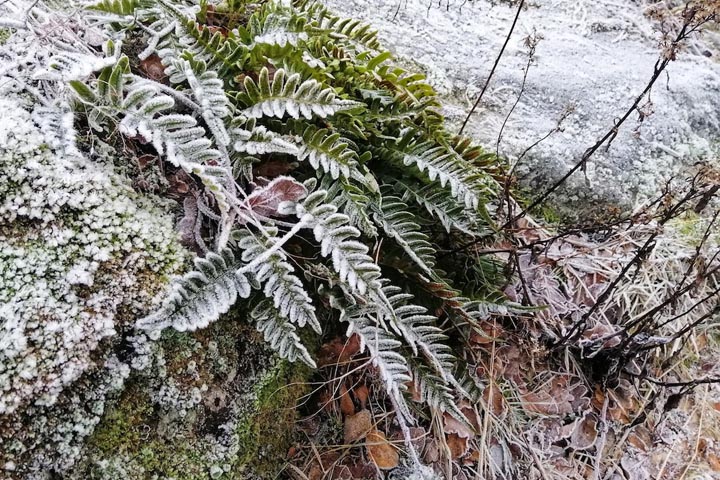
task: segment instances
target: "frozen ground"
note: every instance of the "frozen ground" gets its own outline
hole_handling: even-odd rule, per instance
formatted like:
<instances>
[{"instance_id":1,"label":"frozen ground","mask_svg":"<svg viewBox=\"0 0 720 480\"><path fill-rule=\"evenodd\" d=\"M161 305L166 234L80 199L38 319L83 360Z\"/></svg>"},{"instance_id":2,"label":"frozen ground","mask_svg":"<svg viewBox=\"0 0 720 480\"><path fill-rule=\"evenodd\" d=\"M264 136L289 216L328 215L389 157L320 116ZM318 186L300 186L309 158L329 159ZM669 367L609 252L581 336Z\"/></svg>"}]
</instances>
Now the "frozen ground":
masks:
<instances>
[{"instance_id":1,"label":"frozen ground","mask_svg":"<svg viewBox=\"0 0 720 480\"><path fill-rule=\"evenodd\" d=\"M501 125L517 98L528 58L524 39L534 32L542 36L521 100L508 121L499 150L512 160L553 129L566 109L575 108L563 124L564 131L548 138L526 156L517 171L532 193L564 174L631 104L650 79L658 53L659 32L644 14L644 6L634 0L537 0L528 3L483 102L466 130L490 150L495 150ZM667 69L668 73L651 93L653 114L640 125L634 115L621 131L609 150L597 152L588 168L587 178L579 172L558 200L573 213L579 207L601 210L611 203L626 208L656 191L658 183L702 160L715 161L720 120L720 63L700 39ZM384 44L403 59L418 63L444 98L447 118L459 125L484 82L511 25L514 8L484 0L431 3L426 0L353 0L326 0L331 7L346 15L364 19L378 29Z\"/></svg>"}]
</instances>

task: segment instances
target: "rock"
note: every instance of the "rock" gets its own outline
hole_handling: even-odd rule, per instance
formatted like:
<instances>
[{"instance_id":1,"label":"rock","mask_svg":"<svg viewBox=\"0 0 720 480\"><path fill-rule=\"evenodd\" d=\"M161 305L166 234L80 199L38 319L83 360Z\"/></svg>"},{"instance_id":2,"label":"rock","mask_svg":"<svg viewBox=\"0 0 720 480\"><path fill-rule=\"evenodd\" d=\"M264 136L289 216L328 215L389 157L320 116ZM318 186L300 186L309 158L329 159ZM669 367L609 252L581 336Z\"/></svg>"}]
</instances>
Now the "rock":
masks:
<instances>
[{"instance_id":1,"label":"rock","mask_svg":"<svg viewBox=\"0 0 720 480\"><path fill-rule=\"evenodd\" d=\"M516 172L532 196L568 171L629 107L648 82L659 53L659 35L650 19L643 15L643 1L618 2L528 2L484 99L465 131L494 152L501 126L519 93L527 57L524 39L534 32L542 35L523 95L508 122L498 151L512 160L554 128L565 110L575 107L563 124L564 131L551 136L529 152ZM608 152L602 148L588 165L587 177L578 172L554 200L571 218L615 205L627 210L646 197L654 195L669 176L683 172L697 161L714 159L720 125L720 65L704 55L699 45L690 45L668 69L651 93L652 105L644 108L655 112L639 124L635 113L617 136ZM510 27L516 9L489 0L433 2L427 0L387 1L381 0L327 0L328 6L345 15L367 21L377 28L383 44L407 62L413 62L426 72L429 80L443 97L445 114L458 128L486 79Z\"/></svg>"}]
</instances>

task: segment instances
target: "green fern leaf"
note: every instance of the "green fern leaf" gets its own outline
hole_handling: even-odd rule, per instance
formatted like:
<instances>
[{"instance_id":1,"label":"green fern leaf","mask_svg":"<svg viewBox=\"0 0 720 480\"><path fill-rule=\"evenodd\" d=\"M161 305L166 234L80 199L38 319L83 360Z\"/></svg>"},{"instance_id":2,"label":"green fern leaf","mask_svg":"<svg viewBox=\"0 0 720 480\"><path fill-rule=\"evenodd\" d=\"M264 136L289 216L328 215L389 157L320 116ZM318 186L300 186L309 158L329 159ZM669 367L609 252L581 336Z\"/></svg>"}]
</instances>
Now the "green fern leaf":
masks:
<instances>
[{"instance_id":1,"label":"green fern leaf","mask_svg":"<svg viewBox=\"0 0 720 480\"><path fill-rule=\"evenodd\" d=\"M286 114L298 120L301 116L309 120L316 116L323 118L333 115L340 111L356 107L361 104L353 101L337 99L334 90L330 88L323 88L317 80L309 79L302 82L298 73L287 76L284 69L278 69L275 73L271 83L268 69L263 66L257 83L248 76L244 79L245 92L238 95L238 101L247 107L242 114L251 118L272 117L283 118Z\"/></svg>"},{"instance_id":2,"label":"green fern leaf","mask_svg":"<svg viewBox=\"0 0 720 480\"><path fill-rule=\"evenodd\" d=\"M409 211L408 206L397 197L391 196L384 196L381 202L373 204L374 210L374 216L376 223L382 227L386 234L394 240L423 272L433 278L437 277L434 271L436 252L429 240L428 236L421 232L420 228L413 214Z\"/></svg>"}]
</instances>

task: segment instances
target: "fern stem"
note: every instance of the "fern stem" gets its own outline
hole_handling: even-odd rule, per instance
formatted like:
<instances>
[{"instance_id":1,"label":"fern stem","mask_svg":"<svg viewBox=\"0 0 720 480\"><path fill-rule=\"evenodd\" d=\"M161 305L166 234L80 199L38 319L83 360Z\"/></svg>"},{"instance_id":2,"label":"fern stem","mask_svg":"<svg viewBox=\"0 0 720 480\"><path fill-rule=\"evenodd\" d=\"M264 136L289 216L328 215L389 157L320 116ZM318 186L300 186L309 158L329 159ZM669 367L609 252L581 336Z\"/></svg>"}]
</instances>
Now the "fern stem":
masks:
<instances>
[{"instance_id":1,"label":"fern stem","mask_svg":"<svg viewBox=\"0 0 720 480\"><path fill-rule=\"evenodd\" d=\"M265 262L285 244L301 230L310 224L312 219L312 215L307 214L302 217L300 221L282 237L270 248L266 250L252 261L240 269L237 273L244 273L252 271L259 265Z\"/></svg>"}]
</instances>

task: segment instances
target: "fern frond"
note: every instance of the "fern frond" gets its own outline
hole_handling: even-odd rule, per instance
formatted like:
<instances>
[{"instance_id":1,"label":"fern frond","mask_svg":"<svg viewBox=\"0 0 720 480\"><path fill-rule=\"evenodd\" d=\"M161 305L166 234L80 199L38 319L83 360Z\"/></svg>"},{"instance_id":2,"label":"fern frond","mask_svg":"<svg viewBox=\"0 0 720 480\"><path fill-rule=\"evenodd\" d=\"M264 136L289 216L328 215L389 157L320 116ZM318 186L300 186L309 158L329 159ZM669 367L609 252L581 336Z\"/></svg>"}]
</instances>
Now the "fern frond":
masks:
<instances>
[{"instance_id":1,"label":"fern frond","mask_svg":"<svg viewBox=\"0 0 720 480\"><path fill-rule=\"evenodd\" d=\"M434 271L436 251L429 241L429 237L422 232L413 214L409 211L408 206L397 197L391 196L384 196L381 202L373 204L375 222L382 227L386 234L396 242L422 271L431 277L437 277Z\"/></svg>"},{"instance_id":2,"label":"fern frond","mask_svg":"<svg viewBox=\"0 0 720 480\"><path fill-rule=\"evenodd\" d=\"M210 323L215 321L235 303L238 297L248 298L251 291L251 283L247 276L239 271L244 263L229 249L224 249L218 253L209 252L205 258L196 258L194 262L196 269L184 276L175 283L170 294L156 312L138 321L138 328L149 330L161 330L170 326L180 331L193 330L206 327Z\"/></svg>"},{"instance_id":3,"label":"fern frond","mask_svg":"<svg viewBox=\"0 0 720 480\"><path fill-rule=\"evenodd\" d=\"M225 93L223 81L219 79L217 73L211 70L206 70L197 75L189 61L185 60L182 63L182 68L196 100L199 105L202 117L218 144L226 146L230 143L230 138L226 128L224 119L230 115L230 103ZM200 64L205 67L204 63Z\"/></svg>"},{"instance_id":4,"label":"fern frond","mask_svg":"<svg viewBox=\"0 0 720 480\"><path fill-rule=\"evenodd\" d=\"M256 323L257 330L263 334L264 339L279 356L293 362L298 359L313 368L316 368L316 364L296 333L296 327L287 321L287 317L277 310L270 301L265 300L256 306L251 313L251 317Z\"/></svg>"},{"instance_id":5,"label":"fern frond","mask_svg":"<svg viewBox=\"0 0 720 480\"><path fill-rule=\"evenodd\" d=\"M468 164L455 152L438 145L431 141L418 138L410 131L396 142L378 150L380 157L405 166L412 166L426 175L432 181L437 181L443 187L449 187L452 196L469 208L477 210L485 197L493 193L495 184L493 180L486 174Z\"/></svg>"},{"instance_id":6,"label":"fern frond","mask_svg":"<svg viewBox=\"0 0 720 480\"><path fill-rule=\"evenodd\" d=\"M336 181L341 175L346 178L351 178L352 170L356 169L358 154L349 146L349 142L343 141L340 134L327 129L320 129L310 125L305 130L302 136L303 140L297 155L300 161L307 160L316 170L320 169L331 175Z\"/></svg>"},{"instance_id":7,"label":"fern frond","mask_svg":"<svg viewBox=\"0 0 720 480\"><path fill-rule=\"evenodd\" d=\"M421 206L441 223L448 233L455 229L469 235L475 236L490 232L489 229L482 228L476 215L447 194L447 191L434 185L410 184L403 180L394 180L392 185L405 203L411 201Z\"/></svg>"},{"instance_id":8,"label":"fern frond","mask_svg":"<svg viewBox=\"0 0 720 480\"><path fill-rule=\"evenodd\" d=\"M92 55L75 52L62 52L52 56L46 69L39 70L33 75L33 79L40 80L67 81L76 80L83 80L90 76L94 72L99 71L117 64L118 59L111 57L97 57Z\"/></svg>"},{"instance_id":9,"label":"fern frond","mask_svg":"<svg viewBox=\"0 0 720 480\"><path fill-rule=\"evenodd\" d=\"M413 422L413 418L402 392L407 389L406 384L412 379L405 359L399 350L402 343L391 334L378 327L377 323L362 314L355 316L351 314L341 316L341 320L347 321L350 325L345 335L349 336L356 332L360 340L360 352L368 350L371 362L376 368L380 377L384 383L387 392L394 400L399 409L398 413L406 422Z\"/></svg>"},{"instance_id":10,"label":"fern frond","mask_svg":"<svg viewBox=\"0 0 720 480\"><path fill-rule=\"evenodd\" d=\"M310 20L310 24L316 29L323 32L333 39L342 42L358 51L368 50L373 50L377 51L382 49L379 41L377 37L377 31L371 28L369 24L356 20L347 18L343 18L333 14L318 0L300 0L293 3L294 7L305 14Z\"/></svg>"},{"instance_id":11,"label":"fern frond","mask_svg":"<svg viewBox=\"0 0 720 480\"><path fill-rule=\"evenodd\" d=\"M268 129L264 126L256 126L255 119L251 119L241 122L236 122L235 126L231 127L230 133L235 151L246 153L252 155L261 155L271 153L282 153L296 156L298 152L298 148L296 144L291 142L289 137L283 136Z\"/></svg>"},{"instance_id":12,"label":"fern frond","mask_svg":"<svg viewBox=\"0 0 720 480\"><path fill-rule=\"evenodd\" d=\"M428 405L432 408L439 410L441 412L446 412L454 418L472 429L472 427L467 419L458 407L452 389L439 377L435 375L428 369L421 365L413 365L411 369L415 390L419 397L419 401Z\"/></svg>"},{"instance_id":13,"label":"fern frond","mask_svg":"<svg viewBox=\"0 0 720 480\"><path fill-rule=\"evenodd\" d=\"M262 67L257 84L249 76L244 79L245 92L239 94L237 98L240 103L246 107L243 114L251 118L272 117L283 118L287 114L296 119L302 118L311 119L315 116L323 118L333 115L340 111L356 107L361 104L354 101L337 99L334 90L330 88L322 88L322 84L316 80L310 79L301 82L301 77L297 73L286 76L285 69L278 69L275 73L271 84L268 68Z\"/></svg>"},{"instance_id":14,"label":"fern frond","mask_svg":"<svg viewBox=\"0 0 720 480\"><path fill-rule=\"evenodd\" d=\"M454 377L453 371L456 360L449 347L444 343L447 339L440 329L433 325L437 320L434 316L427 314L427 309L421 306L409 303L413 296L403 292L398 286L386 285L383 289L384 294L393 310L394 316L390 323L406 341L416 354L419 350L430 363L436 372L444 381L452 384L459 388L459 383Z\"/></svg>"},{"instance_id":15,"label":"fern frond","mask_svg":"<svg viewBox=\"0 0 720 480\"><path fill-rule=\"evenodd\" d=\"M269 7L265 8L272 8L271 12L258 12L252 15L249 22L249 29L255 44L262 44L283 47L287 45L297 46L301 42L307 40L308 36L306 32L305 19L292 13L289 9L282 9Z\"/></svg>"},{"instance_id":16,"label":"fern frond","mask_svg":"<svg viewBox=\"0 0 720 480\"><path fill-rule=\"evenodd\" d=\"M300 327L310 325L319 335L321 328L315 314L315 309L299 278L294 275L294 269L288 261L286 254L281 250L277 249L263 261L259 263L252 270L258 282L264 283L263 291L266 297L272 300L274 306L282 316ZM280 240L275 236L278 229L266 228L266 232L271 237L263 238L246 230L235 232L238 247L242 250L242 260L249 264L253 264Z\"/></svg>"},{"instance_id":17,"label":"fern frond","mask_svg":"<svg viewBox=\"0 0 720 480\"><path fill-rule=\"evenodd\" d=\"M371 215L371 200L367 192L350 180L341 179L334 181L331 176L327 175L322 177L321 188L327 191L328 198L332 199L331 203L348 216L350 224L354 226L367 236L375 238L378 234L377 228L373 221ZM371 182L366 177L362 185ZM369 172L365 175L373 176Z\"/></svg>"},{"instance_id":18,"label":"fern frond","mask_svg":"<svg viewBox=\"0 0 720 480\"><path fill-rule=\"evenodd\" d=\"M484 298L478 299L473 299L469 301L463 306L463 310L469 313L474 320L486 320L494 316L506 316L512 314L523 315L534 310L533 308L524 306L515 302L511 302L502 294L500 292L487 294Z\"/></svg>"},{"instance_id":19,"label":"fern frond","mask_svg":"<svg viewBox=\"0 0 720 480\"><path fill-rule=\"evenodd\" d=\"M321 247L321 255L325 257L331 257L335 271L339 274L340 281L347 284L353 292L362 296L370 292L381 295L380 269L368 254L368 246L356 240L360 235L359 231L351 226L347 215L339 213L336 206L327 203L327 191L319 190L309 195L303 203L297 206L297 215L302 218L310 217L308 223L312 225L314 237Z\"/></svg>"}]
</instances>

